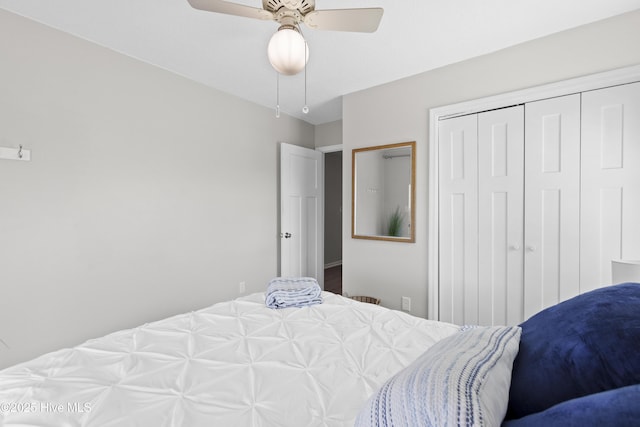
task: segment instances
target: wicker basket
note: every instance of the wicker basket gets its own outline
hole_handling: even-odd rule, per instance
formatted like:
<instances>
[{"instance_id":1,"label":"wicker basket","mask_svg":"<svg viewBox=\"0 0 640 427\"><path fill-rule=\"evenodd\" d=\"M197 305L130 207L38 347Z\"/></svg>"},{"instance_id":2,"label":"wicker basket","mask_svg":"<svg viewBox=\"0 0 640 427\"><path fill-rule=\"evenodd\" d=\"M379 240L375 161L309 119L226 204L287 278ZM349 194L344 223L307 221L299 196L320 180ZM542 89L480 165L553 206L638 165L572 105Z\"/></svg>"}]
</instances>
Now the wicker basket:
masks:
<instances>
[{"instance_id":1,"label":"wicker basket","mask_svg":"<svg viewBox=\"0 0 640 427\"><path fill-rule=\"evenodd\" d=\"M349 298L362 302L369 303L379 305L380 303L380 299L372 297L366 296L352 296Z\"/></svg>"}]
</instances>

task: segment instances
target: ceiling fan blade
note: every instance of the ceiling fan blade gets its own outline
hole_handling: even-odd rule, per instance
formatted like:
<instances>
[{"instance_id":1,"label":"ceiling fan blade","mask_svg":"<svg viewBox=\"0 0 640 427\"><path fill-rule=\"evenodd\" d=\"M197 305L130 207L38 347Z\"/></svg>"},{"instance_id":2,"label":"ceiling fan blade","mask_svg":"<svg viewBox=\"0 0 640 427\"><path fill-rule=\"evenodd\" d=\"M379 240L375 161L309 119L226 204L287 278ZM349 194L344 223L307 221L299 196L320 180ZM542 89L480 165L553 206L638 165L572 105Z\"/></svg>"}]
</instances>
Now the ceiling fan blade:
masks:
<instances>
[{"instance_id":1,"label":"ceiling fan blade","mask_svg":"<svg viewBox=\"0 0 640 427\"><path fill-rule=\"evenodd\" d=\"M358 9L315 10L305 15L304 19L304 23L311 28L321 30L345 31L356 32L376 32L383 14L383 8L360 8Z\"/></svg>"},{"instance_id":2,"label":"ceiling fan blade","mask_svg":"<svg viewBox=\"0 0 640 427\"><path fill-rule=\"evenodd\" d=\"M264 20L273 20L275 16L271 12L261 9L220 0L188 0L189 3L193 8L201 10L226 14L257 19Z\"/></svg>"}]
</instances>

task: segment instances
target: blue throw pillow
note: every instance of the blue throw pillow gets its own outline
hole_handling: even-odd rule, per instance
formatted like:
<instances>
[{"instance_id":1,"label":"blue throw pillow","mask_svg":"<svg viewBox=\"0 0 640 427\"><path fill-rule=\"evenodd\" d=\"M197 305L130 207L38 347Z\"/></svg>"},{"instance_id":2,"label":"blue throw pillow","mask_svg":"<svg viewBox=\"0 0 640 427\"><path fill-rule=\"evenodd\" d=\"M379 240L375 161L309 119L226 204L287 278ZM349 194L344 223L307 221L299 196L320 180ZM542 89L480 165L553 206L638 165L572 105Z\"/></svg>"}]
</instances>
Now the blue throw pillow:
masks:
<instances>
[{"instance_id":1,"label":"blue throw pillow","mask_svg":"<svg viewBox=\"0 0 640 427\"><path fill-rule=\"evenodd\" d=\"M542 412L526 416L520 419L504 422L502 427L595 427L609 426L622 427L637 427L640 422L640 384L593 394L561 403Z\"/></svg>"},{"instance_id":2,"label":"blue throw pillow","mask_svg":"<svg viewBox=\"0 0 640 427\"><path fill-rule=\"evenodd\" d=\"M640 383L640 284L628 283L602 288L583 294L544 310L521 324L522 330L519 352L514 362L507 417L513 419L542 411L564 401L608 390Z\"/></svg>"}]
</instances>

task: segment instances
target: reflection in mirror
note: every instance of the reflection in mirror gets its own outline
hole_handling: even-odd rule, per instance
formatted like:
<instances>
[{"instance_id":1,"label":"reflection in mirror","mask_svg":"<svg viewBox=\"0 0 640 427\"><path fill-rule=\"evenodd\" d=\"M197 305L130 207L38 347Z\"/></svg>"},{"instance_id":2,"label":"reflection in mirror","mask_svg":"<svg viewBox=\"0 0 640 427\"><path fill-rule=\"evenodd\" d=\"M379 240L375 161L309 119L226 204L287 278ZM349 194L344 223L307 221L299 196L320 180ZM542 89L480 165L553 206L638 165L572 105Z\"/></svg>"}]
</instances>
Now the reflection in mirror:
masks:
<instances>
[{"instance_id":1,"label":"reflection in mirror","mask_svg":"<svg viewBox=\"0 0 640 427\"><path fill-rule=\"evenodd\" d=\"M352 155L352 238L387 240L405 242L415 242L414 222L415 218L414 202L415 196L415 142L402 143L354 149Z\"/></svg>"}]
</instances>

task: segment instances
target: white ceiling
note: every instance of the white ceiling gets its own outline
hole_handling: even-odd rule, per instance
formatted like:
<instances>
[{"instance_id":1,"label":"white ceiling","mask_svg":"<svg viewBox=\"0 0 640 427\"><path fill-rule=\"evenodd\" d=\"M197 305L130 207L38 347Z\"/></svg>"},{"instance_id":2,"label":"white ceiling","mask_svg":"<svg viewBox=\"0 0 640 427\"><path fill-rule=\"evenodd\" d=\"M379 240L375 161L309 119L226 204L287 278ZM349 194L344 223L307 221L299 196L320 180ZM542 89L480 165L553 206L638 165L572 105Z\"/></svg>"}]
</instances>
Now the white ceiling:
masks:
<instances>
[{"instance_id":1,"label":"white ceiling","mask_svg":"<svg viewBox=\"0 0 640 427\"><path fill-rule=\"evenodd\" d=\"M310 57L307 71L309 115L300 112L304 102L304 74L280 78L280 104L283 112L317 125L342 118L342 95L361 90L563 30L640 8L639 0L316 0L316 9L383 7L384 13L378 32L370 34L318 31L303 26L302 31L309 43ZM276 23L195 10L184 0L0 0L0 8L11 11L218 89L268 107L276 107L276 74L269 64L266 54L268 40L278 27ZM234 0L248 6L261 7L261 0Z\"/></svg>"}]
</instances>

